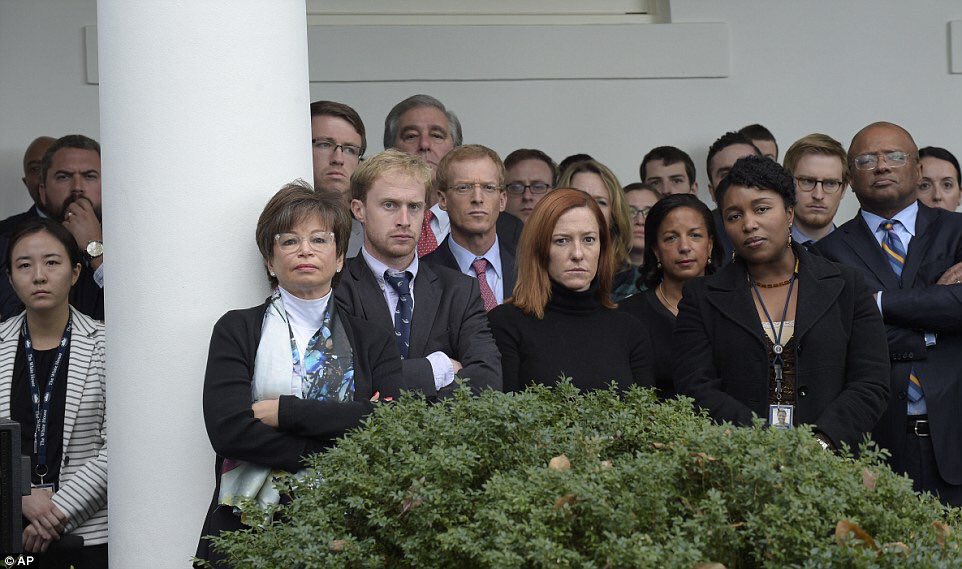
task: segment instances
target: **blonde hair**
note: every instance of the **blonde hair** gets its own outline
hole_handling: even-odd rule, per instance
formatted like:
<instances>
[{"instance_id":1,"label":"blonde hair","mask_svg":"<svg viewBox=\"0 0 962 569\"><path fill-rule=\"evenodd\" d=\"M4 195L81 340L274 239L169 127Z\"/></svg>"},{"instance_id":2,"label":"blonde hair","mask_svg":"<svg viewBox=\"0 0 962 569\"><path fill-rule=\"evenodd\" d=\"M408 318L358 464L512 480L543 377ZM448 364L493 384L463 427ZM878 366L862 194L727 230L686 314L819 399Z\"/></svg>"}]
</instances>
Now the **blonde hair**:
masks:
<instances>
[{"instance_id":1,"label":"blonde hair","mask_svg":"<svg viewBox=\"0 0 962 569\"><path fill-rule=\"evenodd\" d=\"M785 154L783 164L786 170L794 176L798 163L803 156L811 154L839 157L843 168L843 183L849 182L850 174L847 153L843 146L835 139L827 135L819 133L812 133L794 142Z\"/></svg>"},{"instance_id":2,"label":"blonde hair","mask_svg":"<svg viewBox=\"0 0 962 569\"><path fill-rule=\"evenodd\" d=\"M424 184L426 198L431 188L432 182L432 172L426 162L421 157L390 149L379 153L360 163L351 177L351 189L353 198L363 202L374 183L388 172L394 172L409 176Z\"/></svg>"}]
</instances>

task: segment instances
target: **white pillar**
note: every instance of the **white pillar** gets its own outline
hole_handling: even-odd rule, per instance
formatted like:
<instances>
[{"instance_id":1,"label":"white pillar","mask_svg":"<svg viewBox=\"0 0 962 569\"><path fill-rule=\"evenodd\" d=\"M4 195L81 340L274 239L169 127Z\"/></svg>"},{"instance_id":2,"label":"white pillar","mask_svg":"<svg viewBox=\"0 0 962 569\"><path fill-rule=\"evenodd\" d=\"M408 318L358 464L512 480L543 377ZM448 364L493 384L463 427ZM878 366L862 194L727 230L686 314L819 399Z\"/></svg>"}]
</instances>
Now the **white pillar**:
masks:
<instances>
[{"instance_id":1,"label":"white pillar","mask_svg":"<svg viewBox=\"0 0 962 569\"><path fill-rule=\"evenodd\" d=\"M203 422L201 402L207 350L212 325L224 311L258 304L269 293L254 239L256 219L270 195L293 178L311 179L306 9L304 0L176 0L161 1L99 0L98 5L101 138L103 148L108 398L110 564L114 567L188 567L213 489L213 455Z\"/></svg>"}]
</instances>

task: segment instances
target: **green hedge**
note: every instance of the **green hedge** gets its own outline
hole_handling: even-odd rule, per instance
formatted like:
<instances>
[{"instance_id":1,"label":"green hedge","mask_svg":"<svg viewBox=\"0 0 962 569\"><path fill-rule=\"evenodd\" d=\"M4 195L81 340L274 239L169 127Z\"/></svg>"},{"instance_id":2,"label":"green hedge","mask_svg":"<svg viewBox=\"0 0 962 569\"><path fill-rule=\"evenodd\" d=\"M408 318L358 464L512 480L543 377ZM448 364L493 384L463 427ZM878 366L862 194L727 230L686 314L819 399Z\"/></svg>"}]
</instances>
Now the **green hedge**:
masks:
<instances>
[{"instance_id":1,"label":"green hedge","mask_svg":"<svg viewBox=\"0 0 962 569\"><path fill-rule=\"evenodd\" d=\"M215 541L238 568L391 567L910 567L962 567L959 509L944 509L932 496L915 496L909 481L883 466L883 454L867 447L860 458L838 457L822 449L806 428L794 431L720 426L692 411L689 400L657 403L651 391L635 389L621 396L611 390L580 394L569 383L554 388L534 387L521 394L488 393L473 398L463 388L455 398L433 406L412 395L379 408L370 419L335 448L311 459L313 469L305 479L282 481L294 499L267 527L229 534Z\"/></svg>"}]
</instances>

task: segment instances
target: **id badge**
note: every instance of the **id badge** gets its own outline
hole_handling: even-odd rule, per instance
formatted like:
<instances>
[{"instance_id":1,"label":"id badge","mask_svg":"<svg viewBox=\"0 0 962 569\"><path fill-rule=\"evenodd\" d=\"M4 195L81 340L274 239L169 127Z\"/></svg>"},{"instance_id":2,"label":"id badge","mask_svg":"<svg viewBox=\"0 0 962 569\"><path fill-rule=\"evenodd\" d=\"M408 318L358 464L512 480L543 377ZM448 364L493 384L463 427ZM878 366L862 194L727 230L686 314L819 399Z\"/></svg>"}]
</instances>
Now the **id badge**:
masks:
<instances>
[{"instance_id":1,"label":"id badge","mask_svg":"<svg viewBox=\"0 0 962 569\"><path fill-rule=\"evenodd\" d=\"M794 412L794 405L769 405L768 422L771 427L778 429L789 429L793 428Z\"/></svg>"},{"instance_id":2,"label":"id badge","mask_svg":"<svg viewBox=\"0 0 962 569\"><path fill-rule=\"evenodd\" d=\"M32 485L32 488L48 490L55 494L58 490L58 485L54 481L50 483L40 484L36 484Z\"/></svg>"}]
</instances>

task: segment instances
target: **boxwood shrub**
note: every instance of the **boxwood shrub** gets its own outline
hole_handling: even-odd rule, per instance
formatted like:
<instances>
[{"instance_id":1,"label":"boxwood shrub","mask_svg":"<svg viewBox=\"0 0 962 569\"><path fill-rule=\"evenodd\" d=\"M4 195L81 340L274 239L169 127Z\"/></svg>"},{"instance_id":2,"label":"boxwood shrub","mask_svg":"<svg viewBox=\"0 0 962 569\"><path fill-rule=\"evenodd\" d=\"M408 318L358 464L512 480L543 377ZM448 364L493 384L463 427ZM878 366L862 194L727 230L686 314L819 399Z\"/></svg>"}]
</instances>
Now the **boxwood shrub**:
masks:
<instances>
[{"instance_id":1,"label":"boxwood shrub","mask_svg":"<svg viewBox=\"0 0 962 569\"><path fill-rule=\"evenodd\" d=\"M487 393L474 398L463 388L455 398L433 405L414 395L380 406L364 424L328 451L310 458L311 469L299 481L291 476L278 482L292 499L258 528L224 535L214 541L237 568L394 567L676 567L684 568L801 567L962 567L959 509L943 508L933 496L913 494L910 481L884 466L884 454L869 443L858 458L823 451L806 427L792 431L715 425L684 399L658 403L650 390L580 392L565 381L554 389L536 386L520 394Z\"/></svg>"}]
</instances>

